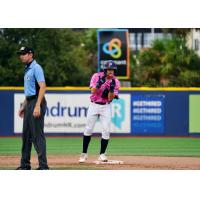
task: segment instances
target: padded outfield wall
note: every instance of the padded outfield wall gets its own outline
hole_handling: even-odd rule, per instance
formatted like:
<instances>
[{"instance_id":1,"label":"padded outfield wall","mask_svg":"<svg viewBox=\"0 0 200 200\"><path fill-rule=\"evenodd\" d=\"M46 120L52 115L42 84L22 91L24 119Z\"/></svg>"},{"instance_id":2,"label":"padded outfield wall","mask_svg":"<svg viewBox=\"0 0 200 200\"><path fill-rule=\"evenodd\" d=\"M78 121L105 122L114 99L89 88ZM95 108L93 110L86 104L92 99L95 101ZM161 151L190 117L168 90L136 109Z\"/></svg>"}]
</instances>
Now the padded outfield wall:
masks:
<instances>
[{"instance_id":1,"label":"padded outfield wall","mask_svg":"<svg viewBox=\"0 0 200 200\"><path fill-rule=\"evenodd\" d=\"M200 136L200 88L122 88L120 91L120 100L115 100L112 104L112 114L111 131L112 135L154 136ZM48 88L46 96L48 106L45 119L45 133L48 135L81 135L85 126L90 93L87 87L60 87L58 88ZM23 88L19 87L0 87L0 97L1 101L0 106L0 136L11 136L20 135L22 130L22 119L18 117L18 111L21 103L24 99ZM99 121L95 124L95 133L101 133L101 125Z\"/></svg>"}]
</instances>

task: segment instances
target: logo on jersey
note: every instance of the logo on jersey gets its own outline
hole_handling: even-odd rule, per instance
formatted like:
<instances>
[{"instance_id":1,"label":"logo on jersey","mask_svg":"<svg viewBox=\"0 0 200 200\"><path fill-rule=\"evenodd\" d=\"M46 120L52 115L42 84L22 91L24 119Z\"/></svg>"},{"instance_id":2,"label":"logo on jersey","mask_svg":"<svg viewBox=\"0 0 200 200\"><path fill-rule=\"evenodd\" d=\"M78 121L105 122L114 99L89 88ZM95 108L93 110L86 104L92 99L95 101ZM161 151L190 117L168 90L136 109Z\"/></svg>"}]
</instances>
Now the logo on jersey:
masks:
<instances>
[{"instance_id":1,"label":"logo on jersey","mask_svg":"<svg viewBox=\"0 0 200 200\"><path fill-rule=\"evenodd\" d=\"M114 125L120 129L121 129L122 122L125 120L125 100L123 99L117 99L119 100L114 100L112 104L112 116L111 120Z\"/></svg>"},{"instance_id":2,"label":"logo on jersey","mask_svg":"<svg viewBox=\"0 0 200 200\"><path fill-rule=\"evenodd\" d=\"M30 76L26 76L25 78L26 80L30 80L32 78Z\"/></svg>"},{"instance_id":3,"label":"logo on jersey","mask_svg":"<svg viewBox=\"0 0 200 200\"><path fill-rule=\"evenodd\" d=\"M113 38L110 42L108 42L103 45L103 49L104 53L109 55L116 59L121 57L122 53L122 52L121 48L122 44L121 40L117 38Z\"/></svg>"}]
</instances>

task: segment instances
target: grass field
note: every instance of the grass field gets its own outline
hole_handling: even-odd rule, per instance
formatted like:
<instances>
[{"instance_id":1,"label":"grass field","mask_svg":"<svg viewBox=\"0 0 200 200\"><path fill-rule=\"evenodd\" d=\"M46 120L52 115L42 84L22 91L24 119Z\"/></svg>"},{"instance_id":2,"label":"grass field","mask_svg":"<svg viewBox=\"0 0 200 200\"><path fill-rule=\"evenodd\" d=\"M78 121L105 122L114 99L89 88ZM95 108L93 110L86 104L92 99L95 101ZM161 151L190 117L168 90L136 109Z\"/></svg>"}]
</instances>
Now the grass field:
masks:
<instances>
[{"instance_id":1,"label":"grass field","mask_svg":"<svg viewBox=\"0 0 200 200\"><path fill-rule=\"evenodd\" d=\"M110 141L107 152L110 155L124 155L155 156L165 156L196 157L200 157L200 138L163 138L127 137L123 138L117 137L113 137ZM81 151L82 147L82 137L61 137L59 138L47 137L47 155L79 155ZM20 155L21 145L21 138L0 138L0 156L13 155ZM94 137L91 141L89 149L89 154L93 155L94 154L98 154L100 146L100 138ZM32 153L35 154L34 147Z\"/></svg>"}]
</instances>

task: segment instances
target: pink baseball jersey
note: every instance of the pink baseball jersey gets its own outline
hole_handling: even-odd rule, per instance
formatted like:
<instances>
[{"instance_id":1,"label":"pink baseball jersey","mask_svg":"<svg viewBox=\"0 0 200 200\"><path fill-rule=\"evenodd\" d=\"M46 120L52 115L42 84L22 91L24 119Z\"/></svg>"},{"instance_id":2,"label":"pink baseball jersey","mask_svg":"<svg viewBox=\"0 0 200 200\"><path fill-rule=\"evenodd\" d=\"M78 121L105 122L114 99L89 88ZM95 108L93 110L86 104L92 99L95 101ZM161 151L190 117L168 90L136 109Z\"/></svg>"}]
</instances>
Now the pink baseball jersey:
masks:
<instances>
[{"instance_id":1,"label":"pink baseball jersey","mask_svg":"<svg viewBox=\"0 0 200 200\"><path fill-rule=\"evenodd\" d=\"M96 102L107 103L109 102L107 98L102 98L102 94L105 89L107 88L109 91L110 87L110 84L112 80L112 79L106 79L105 83L103 83L99 90L98 88L96 93L91 95L90 98L92 102ZM93 75L90 82L90 88L95 87L96 87L96 84L99 79L99 75L100 77L104 76L104 72L100 72L93 74ZM113 78L114 79L116 84L114 90L115 97L116 96L118 96L118 92L120 87L120 83L118 79L114 76Z\"/></svg>"}]
</instances>

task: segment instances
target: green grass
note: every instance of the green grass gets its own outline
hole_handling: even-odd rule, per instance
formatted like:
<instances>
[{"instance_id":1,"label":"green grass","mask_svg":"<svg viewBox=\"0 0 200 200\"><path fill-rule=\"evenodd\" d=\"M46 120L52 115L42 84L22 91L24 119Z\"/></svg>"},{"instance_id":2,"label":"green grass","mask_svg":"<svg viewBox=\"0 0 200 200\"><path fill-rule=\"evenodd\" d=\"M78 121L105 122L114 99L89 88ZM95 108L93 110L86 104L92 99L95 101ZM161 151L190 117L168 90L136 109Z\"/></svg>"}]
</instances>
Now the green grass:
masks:
<instances>
[{"instance_id":1,"label":"green grass","mask_svg":"<svg viewBox=\"0 0 200 200\"><path fill-rule=\"evenodd\" d=\"M196 156L196 157L200 156L200 138L152 138L146 137L148 138L140 137L127 137L125 138L111 138L108 148L107 154L112 155L146 155L151 156L149 155L156 156ZM82 148L82 137L72 138L68 137L56 138L47 137L47 154L50 155L64 155L62 154L69 155L76 155L80 153ZM21 145L21 138L0 138L0 155L20 155ZM94 137L91 141L88 154L96 154L99 152L100 144L100 138ZM32 153L35 154L34 147Z\"/></svg>"}]
</instances>

